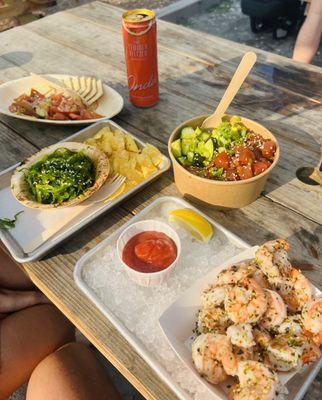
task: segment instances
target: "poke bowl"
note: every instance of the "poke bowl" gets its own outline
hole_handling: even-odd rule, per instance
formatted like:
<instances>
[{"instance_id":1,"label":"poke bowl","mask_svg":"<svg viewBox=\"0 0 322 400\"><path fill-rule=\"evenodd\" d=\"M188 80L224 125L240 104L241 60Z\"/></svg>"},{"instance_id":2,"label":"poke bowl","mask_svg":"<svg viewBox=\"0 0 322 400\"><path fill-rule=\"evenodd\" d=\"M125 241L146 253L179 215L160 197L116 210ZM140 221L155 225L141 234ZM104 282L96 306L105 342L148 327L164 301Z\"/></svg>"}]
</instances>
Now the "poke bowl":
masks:
<instances>
[{"instance_id":1,"label":"poke bowl","mask_svg":"<svg viewBox=\"0 0 322 400\"><path fill-rule=\"evenodd\" d=\"M186 197L222 208L241 208L255 201L263 190L268 177L278 161L280 153L279 145L274 135L262 125L250 119L228 115L223 116L223 128L227 128L227 123L234 125L236 123L243 131L237 139L243 144L248 133L261 139L261 144L266 143L270 145L271 156L265 160L262 153L255 156L256 148L251 156L243 165L238 166L236 170L241 171L241 175L235 174L228 177L227 172L231 173L232 168L225 169L220 167L223 163L219 159L219 164L212 158L221 153L228 153L229 160L240 160L232 149L227 150L229 146L234 146L234 141L223 138L227 142L221 142L217 130L200 130L201 123L210 115L201 115L184 122L174 129L168 141L168 150L173 166L175 183L180 192ZM208 175L212 162L214 167L211 172L218 175L213 177ZM195 165L203 161L207 166L195 167ZM206 141L201 140L204 134L208 137ZM243 176L244 171L249 175ZM217 147L214 151L214 142ZM180 157L181 152L186 153ZM259 146L257 151L261 152ZM184 148L188 146L188 151ZM182 144L179 146L180 139ZM219 158L223 158L222 154Z\"/></svg>"}]
</instances>

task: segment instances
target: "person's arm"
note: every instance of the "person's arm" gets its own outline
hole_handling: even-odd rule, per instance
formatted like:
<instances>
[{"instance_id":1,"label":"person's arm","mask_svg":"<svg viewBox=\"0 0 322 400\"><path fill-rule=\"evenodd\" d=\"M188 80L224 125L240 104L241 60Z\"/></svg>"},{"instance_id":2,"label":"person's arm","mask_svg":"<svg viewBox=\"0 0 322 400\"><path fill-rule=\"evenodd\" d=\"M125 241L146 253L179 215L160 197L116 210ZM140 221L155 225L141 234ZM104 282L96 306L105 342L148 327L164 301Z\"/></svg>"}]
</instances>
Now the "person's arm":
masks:
<instances>
[{"instance_id":1,"label":"person's arm","mask_svg":"<svg viewBox=\"0 0 322 400\"><path fill-rule=\"evenodd\" d=\"M307 17L301 28L297 38L293 54L293 58L294 60L306 63L310 63L313 59L318 49L321 38L322 32L322 0L312 0Z\"/></svg>"}]
</instances>

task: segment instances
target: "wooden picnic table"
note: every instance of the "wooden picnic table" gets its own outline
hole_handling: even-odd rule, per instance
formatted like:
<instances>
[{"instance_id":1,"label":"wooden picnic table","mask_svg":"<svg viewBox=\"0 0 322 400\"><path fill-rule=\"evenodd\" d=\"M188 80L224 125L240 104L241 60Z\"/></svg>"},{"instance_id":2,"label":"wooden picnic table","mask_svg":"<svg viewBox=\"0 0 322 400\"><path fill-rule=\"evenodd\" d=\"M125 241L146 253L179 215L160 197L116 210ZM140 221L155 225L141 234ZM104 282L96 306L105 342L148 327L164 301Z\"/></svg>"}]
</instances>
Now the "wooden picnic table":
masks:
<instances>
[{"instance_id":1,"label":"wooden picnic table","mask_svg":"<svg viewBox=\"0 0 322 400\"><path fill-rule=\"evenodd\" d=\"M158 20L158 43L161 98L155 108L139 109L132 106L127 99L127 84L120 23L122 10L99 2L94 3L62 12L0 34L0 81L6 81L28 75L31 71L37 73L61 73L83 75L96 75L120 92L125 97L125 107L115 121L131 132L156 145L165 153L168 138L172 130L181 122L195 115L211 112L221 97L242 55L249 47ZM239 210L218 210L202 206L205 212L252 245L277 237L287 238L292 247L292 258L314 284L322 289L321 253L322 191L320 186L306 185L297 179L295 171L302 166L315 167L321 163L322 112L321 99L322 76L320 68L301 64L280 56L257 50L259 61L229 110L233 114L239 114L258 121L274 132L281 146L281 157L277 167L270 176L263 195L252 204ZM82 255L160 195L179 195L170 172L147 188L97 220L61 245L41 261L22 265L34 282L120 372L148 399L170 400L178 398L93 304L78 289L73 280L73 270L76 262ZM4 169L42 148L66 137L80 128L64 127L25 122L0 116L0 169ZM307 399L320 399L321 375L307 394Z\"/></svg>"}]
</instances>

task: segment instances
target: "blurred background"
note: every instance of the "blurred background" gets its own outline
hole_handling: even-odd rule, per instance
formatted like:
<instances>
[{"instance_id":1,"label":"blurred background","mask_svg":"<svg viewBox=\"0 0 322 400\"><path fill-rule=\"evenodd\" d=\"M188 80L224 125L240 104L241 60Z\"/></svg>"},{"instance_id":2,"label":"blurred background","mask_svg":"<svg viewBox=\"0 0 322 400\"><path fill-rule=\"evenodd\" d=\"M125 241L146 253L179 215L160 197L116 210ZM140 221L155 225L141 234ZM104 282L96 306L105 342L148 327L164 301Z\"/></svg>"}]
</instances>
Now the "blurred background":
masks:
<instances>
[{"instance_id":1,"label":"blurred background","mask_svg":"<svg viewBox=\"0 0 322 400\"><path fill-rule=\"evenodd\" d=\"M312 0L179 0L100 0L125 9L138 8L150 8L155 10L160 18L234 41L289 57L292 57L293 51L298 33L305 19ZM91 1L89 0L0 0L0 31L4 31L46 16L56 12L82 5ZM322 55L320 45L311 63L322 67Z\"/></svg>"}]
</instances>

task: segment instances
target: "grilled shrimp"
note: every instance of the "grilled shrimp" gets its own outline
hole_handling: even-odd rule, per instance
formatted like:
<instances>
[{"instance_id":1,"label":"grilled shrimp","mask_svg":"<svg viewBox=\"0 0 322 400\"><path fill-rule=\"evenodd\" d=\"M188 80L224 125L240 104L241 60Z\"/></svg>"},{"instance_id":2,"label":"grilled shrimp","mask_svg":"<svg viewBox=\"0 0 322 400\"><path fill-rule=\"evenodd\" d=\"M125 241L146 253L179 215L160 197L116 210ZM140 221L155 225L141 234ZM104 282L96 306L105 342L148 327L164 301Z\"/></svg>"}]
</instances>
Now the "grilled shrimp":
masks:
<instances>
[{"instance_id":1,"label":"grilled shrimp","mask_svg":"<svg viewBox=\"0 0 322 400\"><path fill-rule=\"evenodd\" d=\"M197 324L197 328L199 333L203 333L216 332L224 333L226 329L231 323L228 316L226 312L223 308L215 306L211 306L209 307L203 307L199 312Z\"/></svg>"},{"instance_id":2,"label":"grilled shrimp","mask_svg":"<svg viewBox=\"0 0 322 400\"><path fill-rule=\"evenodd\" d=\"M230 287L226 285L222 286L216 286L212 285L206 289L202 294L202 301L203 305L207 307L212 306L222 306L224 303L226 292L226 290Z\"/></svg>"},{"instance_id":3,"label":"grilled shrimp","mask_svg":"<svg viewBox=\"0 0 322 400\"><path fill-rule=\"evenodd\" d=\"M294 334L280 334L270 341L266 349L267 360L272 366L274 368L280 371L287 371L305 364L316 361L321 357L321 353L319 349L311 339L302 333L298 333Z\"/></svg>"},{"instance_id":4,"label":"grilled shrimp","mask_svg":"<svg viewBox=\"0 0 322 400\"><path fill-rule=\"evenodd\" d=\"M316 361L317 360L321 357L321 353L318 346L313 342L311 338L302 333L294 335L284 335L285 338L288 342L291 347L297 347L301 349L302 350L301 361L305 364Z\"/></svg>"},{"instance_id":5,"label":"grilled shrimp","mask_svg":"<svg viewBox=\"0 0 322 400\"><path fill-rule=\"evenodd\" d=\"M246 348L233 345L233 352L236 358L237 362L243 361L254 360L258 360L257 348L253 346L253 347Z\"/></svg>"},{"instance_id":6,"label":"grilled shrimp","mask_svg":"<svg viewBox=\"0 0 322 400\"><path fill-rule=\"evenodd\" d=\"M302 361L305 365L306 364L317 361L321 356L321 352L318 345L309 337L303 334L297 337L297 338L301 343L301 345L303 349L302 357Z\"/></svg>"},{"instance_id":7,"label":"grilled shrimp","mask_svg":"<svg viewBox=\"0 0 322 400\"><path fill-rule=\"evenodd\" d=\"M272 400L276 398L275 394L278 387L278 378L276 374L272 372L262 363L254 361L244 361L238 363L237 374L239 380L239 384L234 386L231 390L229 396L230 400Z\"/></svg>"},{"instance_id":8,"label":"grilled shrimp","mask_svg":"<svg viewBox=\"0 0 322 400\"><path fill-rule=\"evenodd\" d=\"M297 342L294 342L294 337L285 335L278 335L270 341L268 345L266 350L269 362L271 366L275 369L279 371L289 371L301 365L302 363L302 358L303 350L302 346L299 346Z\"/></svg>"},{"instance_id":9,"label":"grilled shrimp","mask_svg":"<svg viewBox=\"0 0 322 400\"><path fill-rule=\"evenodd\" d=\"M322 298L316 298L307 304L304 308L302 313L303 315L303 326L306 333L311 336L316 345L320 346L322 343Z\"/></svg>"},{"instance_id":10,"label":"grilled shrimp","mask_svg":"<svg viewBox=\"0 0 322 400\"><path fill-rule=\"evenodd\" d=\"M223 270L217 275L216 280L215 282L217 286L220 285L233 285L237 283L239 281L243 279L248 277L249 273L249 268L251 264L248 262L244 262L236 265L233 265Z\"/></svg>"},{"instance_id":11,"label":"grilled shrimp","mask_svg":"<svg viewBox=\"0 0 322 400\"><path fill-rule=\"evenodd\" d=\"M227 378L227 374L235 374L237 370L237 362L233 353L231 344L227 336L219 334L207 333L209 334L202 334L196 338L192 346L192 356L194 364L200 375L204 376L207 381L213 384L218 384L222 382Z\"/></svg>"},{"instance_id":12,"label":"grilled shrimp","mask_svg":"<svg viewBox=\"0 0 322 400\"><path fill-rule=\"evenodd\" d=\"M230 319L235 323L253 323L259 320L267 310L267 302L264 290L254 279L245 278L231 289L228 292L225 299L225 309Z\"/></svg>"},{"instance_id":13,"label":"grilled shrimp","mask_svg":"<svg viewBox=\"0 0 322 400\"><path fill-rule=\"evenodd\" d=\"M261 287L265 288L269 288L269 282L266 276L263 272L259 267L258 265L254 263L251 266L249 269L251 270L249 277L252 277Z\"/></svg>"},{"instance_id":14,"label":"grilled shrimp","mask_svg":"<svg viewBox=\"0 0 322 400\"><path fill-rule=\"evenodd\" d=\"M251 262L244 262L239 264L231 266L225 269L219 273L216 279L216 285L232 285L236 284L242 280L246 278L252 278L259 283L262 287L268 287L268 282L266 277L257 265Z\"/></svg>"},{"instance_id":15,"label":"grilled shrimp","mask_svg":"<svg viewBox=\"0 0 322 400\"><path fill-rule=\"evenodd\" d=\"M264 393L263 390L262 386L254 384L242 387L242 386L238 384L234 384L236 385L233 385L228 395L228 400L273 400L276 398L275 394L276 393L271 391L271 389L269 385L267 387L268 393Z\"/></svg>"},{"instance_id":16,"label":"grilled shrimp","mask_svg":"<svg viewBox=\"0 0 322 400\"><path fill-rule=\"evenodd\" d=\"M296 312L301 311L304 305L310 301L312 294L311 287L309 282L303 274L299 270L295 268L291 268L287 275L286 275L281 279L276 279L270 282L271 284L281 296L291 311Z\"/></svg>"},{"instance_id":17,"label":"grilled shrimp","mask_svg":"<svg viewBox=\"0 0 322 400\"><path fill-rule=\"evenodd\" d=\"M252 330L252 326L249 324L238 324L234 325L231 325L227 330L227 335L230 339L232 344L242 348L250 348L254 346L256 344L253 338Z\"/></svg>"},{"instance_id":18,"label":"grilled shrimp","mask_svg":"<svg viewBox=\"0 0 322 400\"><path fill-rule=\"evenodd\" d=\"M267 289L265 291L268 304L267 310L261 319L259 323L263 328L270 329L276 326L281 324L285 318L287 314L287 310L283 300L277 292Z\"/></svg>"},{"instance_id":19,"label":"grilled shrimp","mask_svg":"<svg viewBox=\"0 0 322 400\"><path fill-rule=\"evenodd\" d=\"M223 365L220 359L216 354L217 345L216 340L216 335L212 334L202 334L197 337L192 345L192 356L193 362L199 374L203 376L207 381L213 384L218 384L222 382L227 379L227 375L223 367Z\"/></svg>"},{"instance_id":20,"label":"grilled shrimp","mask_svg":"<svg viewBox=\"0 0 322 400\"><path fill-rule=\"evenodd\" d=\"M272 339L270 335L267 331L264 330L254 329L253 332L254 339L257 345L258 344L261 348L266 349L268 349L267 348L269 344Z\"/></svg>"},{"instance_id":21,"label":"grilled shrimp","mask_svg":"<svg viewBox=\"0 0 322 400\"><path fill-rule=\"evenodd\" d=\"M269 241L260 246L255 255L256 261L263 272L269 279L279 278L291 268L287 253L289 249L289 244L285 240L281 239Z\"/></svg>"},{"instance_id":22,"label":"grilled shrimp","mask_svg":"<svg viewBox=\"0 0 322 400\"><path fill-rule=\"evenodd\" d=\"M302 333L302 321L301 316L299 314L295 315L287 316L284 320L280 325L275 327L275 329L278 333L283 334L288 334L297 335Z\"/></svg>"}]
</instances>

